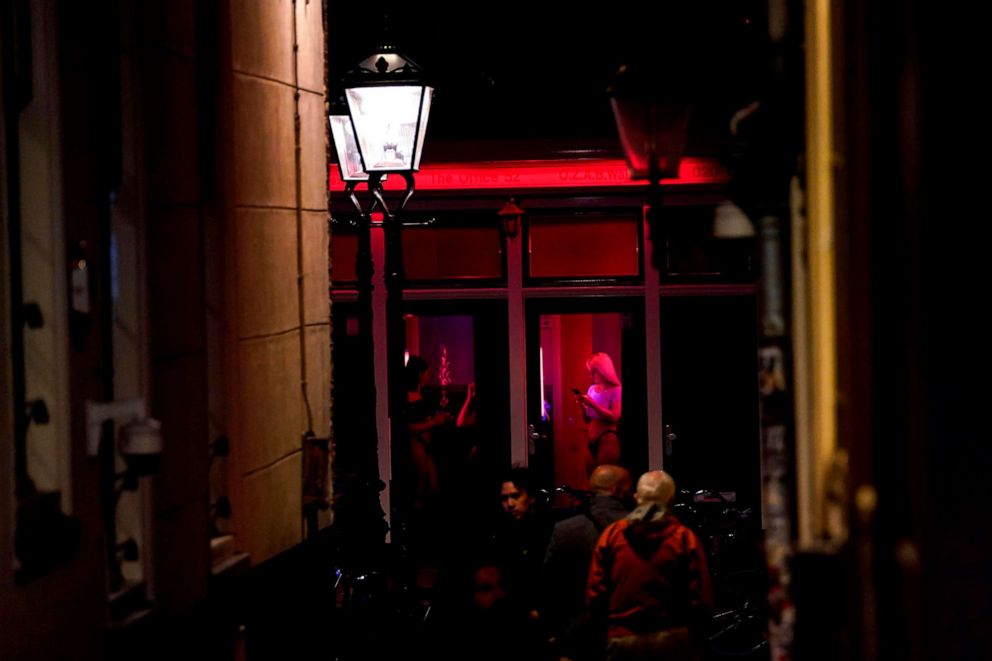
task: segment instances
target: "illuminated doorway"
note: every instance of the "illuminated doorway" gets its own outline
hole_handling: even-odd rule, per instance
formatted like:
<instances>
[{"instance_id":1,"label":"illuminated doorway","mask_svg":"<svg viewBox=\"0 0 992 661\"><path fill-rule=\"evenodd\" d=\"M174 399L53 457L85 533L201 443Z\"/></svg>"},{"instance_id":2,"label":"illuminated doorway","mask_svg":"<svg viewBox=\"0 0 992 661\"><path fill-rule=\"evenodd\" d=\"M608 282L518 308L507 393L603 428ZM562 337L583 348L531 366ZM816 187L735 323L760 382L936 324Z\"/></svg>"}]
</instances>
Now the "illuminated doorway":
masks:
<instances>
[{"instance_id":1,"label":"illuminated doorway","mask_svg":"<svg viewBox=\"0 0 992 661\"><path fill-rule=\"evenodd\" d=\"M645 470L647 453L645 402L645 373L643 308L640 301L617 299L608 301L573 299L569 301L533 301L528 304L529 420L533 430L528 448L530 464L543 482L585 488L597 454L595 426L577 401L577 393L586 393L592 383L586 362L595 351L609 356L621 385L622 416L617 426L620 450L619 463L636 473Z\"/></svg>"}]
</instances>

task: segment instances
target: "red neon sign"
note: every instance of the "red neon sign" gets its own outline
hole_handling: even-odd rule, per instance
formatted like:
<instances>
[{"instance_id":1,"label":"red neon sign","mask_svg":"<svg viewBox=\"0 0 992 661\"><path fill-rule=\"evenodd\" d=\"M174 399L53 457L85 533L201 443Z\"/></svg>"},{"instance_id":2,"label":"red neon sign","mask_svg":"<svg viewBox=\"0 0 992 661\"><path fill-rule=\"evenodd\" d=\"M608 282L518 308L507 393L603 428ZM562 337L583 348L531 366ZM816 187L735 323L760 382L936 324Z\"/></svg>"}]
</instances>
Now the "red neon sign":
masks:
<instances>
[{"instance_id":1,"label":"red neon sign","mask_svg":"<svg viewBox=\"0 0 992 661\"><path fill-rule=\"evenodd\" d=\"M617 158L579 161L526 161L436 164L426 165L418 172L416 182L418 190L476 190L574 188L600 188L644 186L646 182L632 180L625 161ZM681 163L678 177L663 179L662 185L693 185L727 183L730 179L730 172L721 164L713 159L685 158ZM345 186L335 165L330 168L329 185L331 190L340 190ZM390 177L384 183L385 190L403 190L405 184L401 177Z\"/></svg>"}]
</instances>

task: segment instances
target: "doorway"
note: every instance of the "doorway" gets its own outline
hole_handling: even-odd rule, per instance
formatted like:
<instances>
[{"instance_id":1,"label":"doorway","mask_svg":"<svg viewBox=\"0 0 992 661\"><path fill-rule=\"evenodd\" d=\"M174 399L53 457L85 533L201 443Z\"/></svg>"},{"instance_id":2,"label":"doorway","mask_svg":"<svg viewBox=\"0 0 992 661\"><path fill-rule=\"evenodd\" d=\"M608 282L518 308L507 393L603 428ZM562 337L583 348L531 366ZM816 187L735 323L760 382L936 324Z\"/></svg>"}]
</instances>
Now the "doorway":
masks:
<instances>
[{"instance_id":1,"label":"doorway","mask_svg":"<svg viewBox=\"0 0 992 661\"><path fill-rule=\"evenodd\" d=\"M586 393L592 383L586 363L595 351L606 354L611 360L622 389L622 406L618 432L620 440L620 463L636 475L646 470L647 458L643 302L639 299L565 299L528 301L527 308L528 411L530 435L529 464L543 484L588 488L588 473L595 464L595 440L590 430L590 420L578 403L576 393Z\"/></svg>"},{"instance_id":2,"label":"doorway","mask_svg":"<svg viewBox=\"0 0 992 661\"><path fill-rule=\"evenodd\" d=\"M663 297L661 301L662 330L661 339L664 440L664 467L675 479L680 488L693 491L703 489L719 493L741 507L757 507L760 501L760 476L757 385L757 330L756 303L753 295L735 296L683 296Z\"/></svg>"},{"instance_id":3,"label":"doorway","mask_svg":"<svg viewBox=\"0 0 992 661\"><path fill-rule=\"evenodd\" d=\"M407 467L394 465L393 470L429 470L434 484L419 483L422 487L436 490L437 501L446 506L433 510L433 514L459 516L461 521L488 510L495 501L493 485L497 471L509 463L510 450L508 409L509 405L507 310L505 301L455 300L451 301L411 301L406 304L405 325L405 349L408 361L416 356L428 366L420 391L425 403L420 407L434 415L444 414L445 422L432 430L430 441L419 466Z\"/></svg>"}]
</instances>

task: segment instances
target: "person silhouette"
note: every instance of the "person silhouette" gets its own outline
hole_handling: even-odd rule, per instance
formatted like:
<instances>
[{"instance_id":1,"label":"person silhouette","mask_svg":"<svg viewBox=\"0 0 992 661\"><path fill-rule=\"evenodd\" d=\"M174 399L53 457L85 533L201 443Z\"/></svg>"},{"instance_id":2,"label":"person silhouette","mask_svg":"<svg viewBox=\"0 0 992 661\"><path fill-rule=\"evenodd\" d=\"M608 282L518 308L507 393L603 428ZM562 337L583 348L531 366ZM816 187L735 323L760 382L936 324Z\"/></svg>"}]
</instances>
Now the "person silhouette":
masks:
<instances>
[{"instance_id":1,"label":"person silhouette","mask_svg":"<svg viewBox=\"0 0 992 661\"><path fill-rule=\"evenodd\" d=\"M602 352L594 352L586 362L592 383L585 394L580 393L576 395L576 400L582 411L583 417L588 423L588 451L586 459L587 475L591 475L596 466L619 464L621 449L619 433L619 425L622 414L622 385L609 355Z\"/></svg>"}]
</instances>

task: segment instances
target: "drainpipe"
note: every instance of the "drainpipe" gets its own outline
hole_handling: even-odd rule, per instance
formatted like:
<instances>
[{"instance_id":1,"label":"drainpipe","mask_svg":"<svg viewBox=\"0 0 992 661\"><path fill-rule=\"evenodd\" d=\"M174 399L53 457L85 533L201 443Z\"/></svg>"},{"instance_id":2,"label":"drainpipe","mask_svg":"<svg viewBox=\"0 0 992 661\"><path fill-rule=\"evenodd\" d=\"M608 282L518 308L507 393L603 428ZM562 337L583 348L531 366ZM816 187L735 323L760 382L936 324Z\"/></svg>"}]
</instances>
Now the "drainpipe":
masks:
<instances>
[{"instance_id":1,"label":"drainpipe","mask_svg":"<svg viewBox=\"0 0 992 661\"><path fill-rule=\"evenodd\" d=\"M98 203L97 270L99 293L97 297L100 333L100 390L102 399L111 403L114 399L114 362L113 341L115 320L113 295L114 259L113 214L121 184L123 141L121 133L121 104L119 11L116 3L110 3L103 11L102 20L98 22L104 29L94 50L95 81L98 117L101 121L96 128L96 157L100 175L97 186ZM115 425L111 418L103 422L98 456L100 497L109 593L114 593L123 586L124 580L117 557L116 503Z\"/></svg>"}]
</instances>

